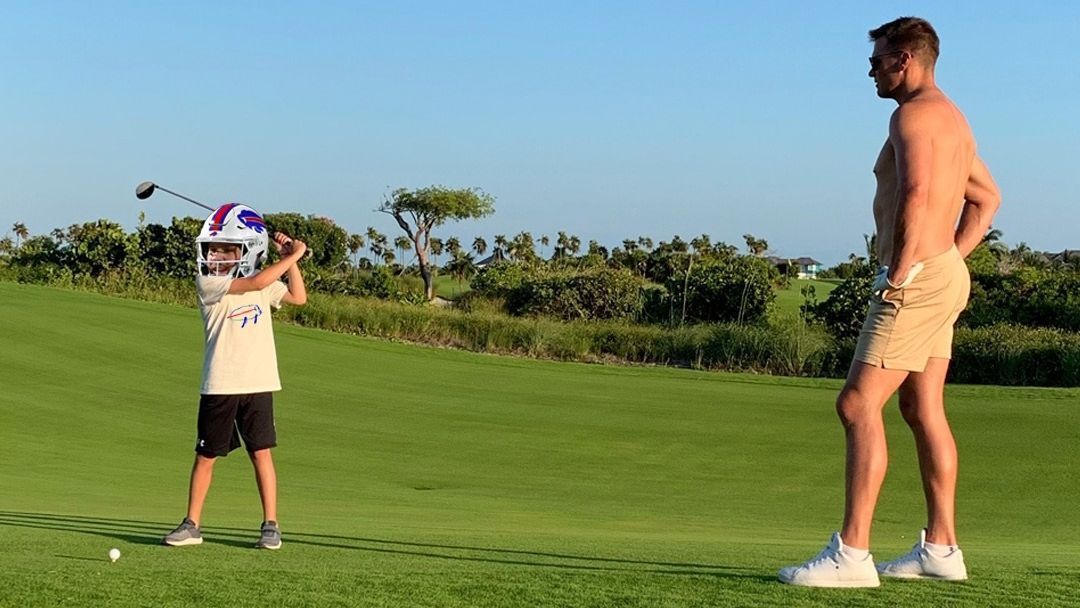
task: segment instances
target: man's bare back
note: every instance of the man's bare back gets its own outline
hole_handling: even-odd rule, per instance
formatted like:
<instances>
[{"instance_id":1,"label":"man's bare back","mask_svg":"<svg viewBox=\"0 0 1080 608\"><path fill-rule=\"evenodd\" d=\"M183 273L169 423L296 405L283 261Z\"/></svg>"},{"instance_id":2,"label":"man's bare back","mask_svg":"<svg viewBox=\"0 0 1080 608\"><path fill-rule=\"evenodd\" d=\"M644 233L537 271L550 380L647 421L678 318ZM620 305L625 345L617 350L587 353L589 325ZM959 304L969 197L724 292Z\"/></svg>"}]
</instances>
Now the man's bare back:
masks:
<instances>
[{"instance_id":1,"label":"man's bare back","mask_svg":"<svg viewBox=\"0 0 1080 608\"><path fill-rule=\"evenodd\" d=\"M903 265L930 258L951 248L955 244L957 222L965 200L965 192L975 159L975 141L969 125L960 110L939 90L931 90L903 102L894 113L890 122L890 135L880 153L874 168L877 184L873 207L877 235L878 258L881 262L903 272ZM897 235L897 211L906 194L910 204L923 205L921 220L908 235ZM909 260L900 260L900 249L905 244L912 245ZM898 175L907 175L907 184L900 184ZM903 159L897 157L897 148L904 151Z\"/></svg>"}]
</instances>

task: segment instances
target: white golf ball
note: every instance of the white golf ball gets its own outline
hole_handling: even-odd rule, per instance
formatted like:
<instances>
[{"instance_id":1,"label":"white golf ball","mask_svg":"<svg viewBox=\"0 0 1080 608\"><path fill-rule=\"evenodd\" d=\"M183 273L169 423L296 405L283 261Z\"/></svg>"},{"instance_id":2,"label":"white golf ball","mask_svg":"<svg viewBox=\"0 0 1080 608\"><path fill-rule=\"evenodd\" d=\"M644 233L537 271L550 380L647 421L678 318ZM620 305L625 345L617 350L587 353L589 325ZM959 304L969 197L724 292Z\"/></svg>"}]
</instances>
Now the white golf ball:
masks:
<instances>
[{"instance_id":1,"label":"white golf ball","mask_svg":"<svg viewBox=\"0 0 1080 608\"><path fill-rule=\"evenodd\" d=\"M113 562L117 561L121 555L120 551L116 548L111 548L108 554L109 558Z\"/></svg>"}]
</instances>

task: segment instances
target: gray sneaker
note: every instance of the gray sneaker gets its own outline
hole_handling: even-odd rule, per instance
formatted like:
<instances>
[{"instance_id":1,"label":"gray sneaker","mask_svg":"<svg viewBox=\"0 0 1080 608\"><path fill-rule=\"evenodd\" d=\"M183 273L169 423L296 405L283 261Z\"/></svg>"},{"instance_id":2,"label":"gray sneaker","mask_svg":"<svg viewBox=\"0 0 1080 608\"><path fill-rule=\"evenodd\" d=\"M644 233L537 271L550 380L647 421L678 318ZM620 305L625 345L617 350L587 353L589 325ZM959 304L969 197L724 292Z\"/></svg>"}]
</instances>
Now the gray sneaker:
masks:
<instances>
[{"instance_id":1,"label":"gray sneaker","mask_svg":"<svg viewBox=\"0 0 1080 608\"><path fill-rule=\"evenodd\" d=\"M267 521L262 524L261 529L261 535L254 548L274 550L279 549L282 545L281 535L280 530L276 522L272 521Z\"/></svg>"},{"instance_id":2,"label":"gray sneaker","mask_svg":"<svg viewBox=\"0 0 1080 608\"><path fill-rule=\"evenodd\" d=\"M203 542L201 532L197 525L190 519L184 518L180 525L163 539L163 544L171 546L176 546L197 545Z\"/></svg>"}]
</instances>

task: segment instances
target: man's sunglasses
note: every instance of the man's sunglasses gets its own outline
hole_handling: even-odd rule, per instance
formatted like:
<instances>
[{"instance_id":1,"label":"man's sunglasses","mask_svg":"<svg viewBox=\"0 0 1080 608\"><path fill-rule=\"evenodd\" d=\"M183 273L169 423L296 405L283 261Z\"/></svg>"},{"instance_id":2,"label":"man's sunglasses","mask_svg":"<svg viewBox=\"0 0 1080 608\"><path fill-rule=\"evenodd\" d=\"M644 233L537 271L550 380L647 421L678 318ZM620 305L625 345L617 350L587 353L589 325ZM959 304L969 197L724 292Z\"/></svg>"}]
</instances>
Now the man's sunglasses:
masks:
<instances>
[{"instance_id":1,"label":"man's sunglasses","mask_svg":"<svg viewBox=\"0 0 1080 608\"><path fill-rule=\"evenodd\" d=\"M872 70L877 70L882 67L882 63L881 59L888 56L895 55L908 52L904 50L898 50L896 51L888 52L872 56L871 55L868 59Z\"/></svg>"}]
</instances>

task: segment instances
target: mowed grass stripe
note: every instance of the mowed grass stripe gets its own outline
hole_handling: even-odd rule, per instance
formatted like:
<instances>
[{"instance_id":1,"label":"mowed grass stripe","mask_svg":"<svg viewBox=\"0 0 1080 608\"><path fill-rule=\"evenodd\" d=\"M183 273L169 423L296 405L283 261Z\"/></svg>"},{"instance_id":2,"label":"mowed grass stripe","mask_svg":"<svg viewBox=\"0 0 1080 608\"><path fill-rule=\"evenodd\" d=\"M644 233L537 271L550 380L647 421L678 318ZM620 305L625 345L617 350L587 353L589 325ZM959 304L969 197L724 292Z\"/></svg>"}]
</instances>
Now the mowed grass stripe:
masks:
<instances>
[{"instance_id":1,"label":"mowed grass stripe","mask_svg":"<svg viewBox=\"0 0 1080 608\"><path fill-rule=\"evenodd\" d=\"M831 381L543 362L405 345L277 325L278 349L285 390L276 397L280 446L277 450L286 550L272 557L249 550L260 515L252 475L242 451L220 461L204 518L208 544L191 550L169 551L154 544L184 513L203 342L197 311L73 292L0 283L0 315L4 329L0 488L0 532L5 539L0 578L22 600L76 597L82 603L107 595L116 606L178 600L155 587L198 567L204 601L257 605L263 586L298 605L826 605L953 601L979 606L998 596L1054 602L1080 570L1075 502L1080 493L1075 467L1080 390L950 387L950 411L961 449L960 527L974 580L965 585L887 585L879 590L840 595L783 588L772 583L777 566L810 556L838 524L842 501L842 436L831 407L840 383ZM912 443L892 404L887 415L893 462L878 514L874 553L884 558L906 549L921 522L923 509ZM102 562L110 545L126 553L117 565Z\"/></svg>"}]
</instances>

